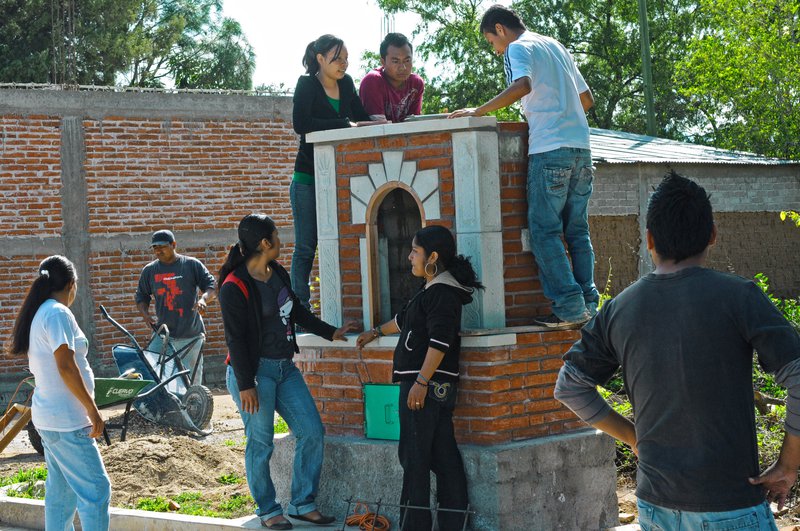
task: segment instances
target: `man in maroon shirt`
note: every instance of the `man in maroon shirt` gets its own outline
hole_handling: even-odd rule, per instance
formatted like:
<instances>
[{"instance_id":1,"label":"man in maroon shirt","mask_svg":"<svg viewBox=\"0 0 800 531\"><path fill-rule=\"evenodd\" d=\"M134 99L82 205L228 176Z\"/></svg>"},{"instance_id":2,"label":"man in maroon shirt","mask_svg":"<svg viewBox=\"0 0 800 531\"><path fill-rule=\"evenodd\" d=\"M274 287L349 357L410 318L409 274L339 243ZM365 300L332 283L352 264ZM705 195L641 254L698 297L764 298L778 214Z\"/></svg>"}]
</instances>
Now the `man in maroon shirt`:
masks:
<instances>
[{"instance_id":1,"label":"man in maroon shirt","mask_svg":"<svg viewBox=\"0 0 800 531\"><path fill-rule=\"evenodd\" d=\"M424 84L422 78L412 72L413 52L411 42L401 33L388 33L380 45L381 67L373 70L364 77L360 85L360 97L366 112L374 118L378 116L395 123L404 121L407 116L420 114Z\"/></svg>"}]
</instances>

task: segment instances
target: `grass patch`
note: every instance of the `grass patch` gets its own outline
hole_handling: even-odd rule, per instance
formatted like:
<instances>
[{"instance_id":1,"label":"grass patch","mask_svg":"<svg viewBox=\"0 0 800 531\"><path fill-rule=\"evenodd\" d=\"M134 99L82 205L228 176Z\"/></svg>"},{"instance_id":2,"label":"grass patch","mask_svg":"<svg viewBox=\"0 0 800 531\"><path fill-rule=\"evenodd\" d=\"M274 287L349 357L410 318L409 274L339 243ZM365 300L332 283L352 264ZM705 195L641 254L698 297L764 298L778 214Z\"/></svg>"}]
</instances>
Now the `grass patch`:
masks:
<instances>
[{"instance_id":1,"label":"grass patch","mask_svg":"<svg viewBox=\"0 0 800 531\"><path fill-rule=\"evenodd\" d=\"M17 472L10 476L0 477L0 487L17 483L32 482L40 480L45 480L47 476L47 470L45 466L36 467L27 469L19 469Z\"/></svg>"},{"instance_id":2,"label":"grass patch","mask_svg":"<svg viewBox=\"0 0 800 531\"><path fill-rule=\"evenodd\" d=\"M219 483L225 485L232 485L241 483L244 479L236 473L232 473L217 477L216 480Z\"/></svg>"},{"instance_id":3,"label":"grass patch","mask_svg":"<svg viewBox=\"0 0 800 531\"><path fill-rule=\"evenodd\" d=\"M43 499L44 495L44 488L35 486L37 482L46 480L47 472L45 466L40 466L27 469L20 469L15 473L9 476L0 477L0 487L17 484L24 484L22 491L12 490L6 491L6 496L11 497L34 499Z\"/></svg>"},{"instance_id":4,"label":"grass patch","mask_svg":"<svg viewBox=\"0 0 800 531\"><path fill-rule=\"evenodd\" d=\"M248 494L235 493L227 497L209 497L207 500L201 492L184 492L170 498L181 507L174 512L178 514L213 517L230 519L252 514L255 508L254 499ZM138 500L136 504L137 509L156 512L169 512L170 499L160 496L153 498L143 498Z\"/></svg>"}]
</instances>

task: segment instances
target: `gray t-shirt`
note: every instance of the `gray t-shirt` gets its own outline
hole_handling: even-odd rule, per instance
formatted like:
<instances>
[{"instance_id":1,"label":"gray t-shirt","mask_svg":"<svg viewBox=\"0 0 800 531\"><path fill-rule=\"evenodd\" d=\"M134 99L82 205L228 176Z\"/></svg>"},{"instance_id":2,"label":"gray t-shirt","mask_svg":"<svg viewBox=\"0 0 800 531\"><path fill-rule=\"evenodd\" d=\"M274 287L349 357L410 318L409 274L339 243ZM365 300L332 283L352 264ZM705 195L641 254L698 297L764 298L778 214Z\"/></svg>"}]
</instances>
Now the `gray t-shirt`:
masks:
<instances>
[{"instance_id":1,"label":"gray t-shirt","mask_svg":"<svg viewBox=\"0 0 800 531\"><path fill-rule=\"evenodd\" d=\"M800 356L800 337L753 281L696 266L670 275L648 274L605 305L600 313L583 329L581 338L563 358L597 383L605 384L621 364L625 386L634 410L639 459L636 496L661 507L698 512L733 510L757 505L765 499L761 487L749 485L748 478L759 474L753 399L752 370L754 348L764 370L774 373Z\"/></svg>"},{"instance_id":2,"label":"gray t-shirt","mask_svg":"<svg viewBox=\"0 0 800 531\"><path fill-rule=\"evenodd\" d=\"M215 286L214 278L200 261L192 257L177 255L176 261L171 264L165 264L158 260L154 261L143 267L135 297L136 303L146 302L150 304L151 298L155 298L155 312L159 326L166 323L170 332L170 337L179 338L195 337L205 331L201 316L193 309L198 299L198 291L203 292Z\"/></svg>"},{"instance_id":3,"label":"gray t-shirt","mask_svg":"<svg viewBox=\"0 0 800 531\"><path fill-rule=\"evenodd\" d=\"M293 304L287 288L275 273L265 282L256 280L262 309L261 328L261 357L276 359L292 358L294 354L294 346L290 320L289 320Z\"/></svg>"}]
</instances>

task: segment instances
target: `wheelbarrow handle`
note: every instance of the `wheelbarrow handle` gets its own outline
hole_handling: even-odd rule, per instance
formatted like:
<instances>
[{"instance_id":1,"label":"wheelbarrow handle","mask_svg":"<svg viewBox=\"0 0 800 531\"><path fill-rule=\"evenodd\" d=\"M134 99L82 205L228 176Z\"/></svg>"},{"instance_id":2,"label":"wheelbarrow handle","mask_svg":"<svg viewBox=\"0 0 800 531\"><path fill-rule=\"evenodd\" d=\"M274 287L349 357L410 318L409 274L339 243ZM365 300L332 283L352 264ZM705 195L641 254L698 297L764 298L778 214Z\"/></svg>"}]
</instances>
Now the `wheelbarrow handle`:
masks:
<instances>
[{"instance_id":1,"label":"wheelbarrow handle","mask_svg":"<svg viewBox=\"0 0 800 531\"><path fill-rule=\"evenodd\" d=\"M158 391L177 378L184 375L189 373L190 371L187 369L176 373L172 375L165 380L162 381L144 393L138 395L132 400L137 400L145 398L151 394Z\"/></svg>"},{"instance_id":2,"label":"wheelbarrow handle","mask_svg":"<svg viewBox=\"0 0 800 531\"><path fill-rule=\"evenodd\" d=\"M133 335L119 323L114 319L112 318L104 306L101 303L100 310L104 318L125 335L126 335L138 351L142 351L140 344L138 343Z\"/></svg>"}]
</instances>

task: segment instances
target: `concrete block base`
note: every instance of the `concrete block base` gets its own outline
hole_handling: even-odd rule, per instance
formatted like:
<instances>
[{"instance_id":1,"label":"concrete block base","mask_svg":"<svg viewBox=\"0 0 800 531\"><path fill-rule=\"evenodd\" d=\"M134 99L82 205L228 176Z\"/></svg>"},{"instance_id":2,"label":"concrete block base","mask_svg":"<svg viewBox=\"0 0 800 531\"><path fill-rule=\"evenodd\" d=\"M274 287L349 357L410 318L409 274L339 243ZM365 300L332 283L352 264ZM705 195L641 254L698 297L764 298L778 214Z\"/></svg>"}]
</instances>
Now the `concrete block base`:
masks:
<instances>
[{"instance_id":1,"label":"concrete block base","mask_svg":"<svg viewBox=\"0 0 800 531\"><path fill-rule=\"evenodd\" d=\"M488 531L575 530L600 530L618 525L618 514L613 440L597 431L588 430L569 434L491 446L460 445L467 473L470 502L476 513L472 520L471 529ZM402 482L402 470L397 459L397 442L349 437L327 437L324 464L318 502L321 511L342 518L347 508L347 497L368 501L381 500L388 503L398 503ZM294 442L292 436L276 440L271 466L279 501L285 503L289 498ZM396 524L398 511L388 511L388 515Z\"/></svg>"}]
</instances>

